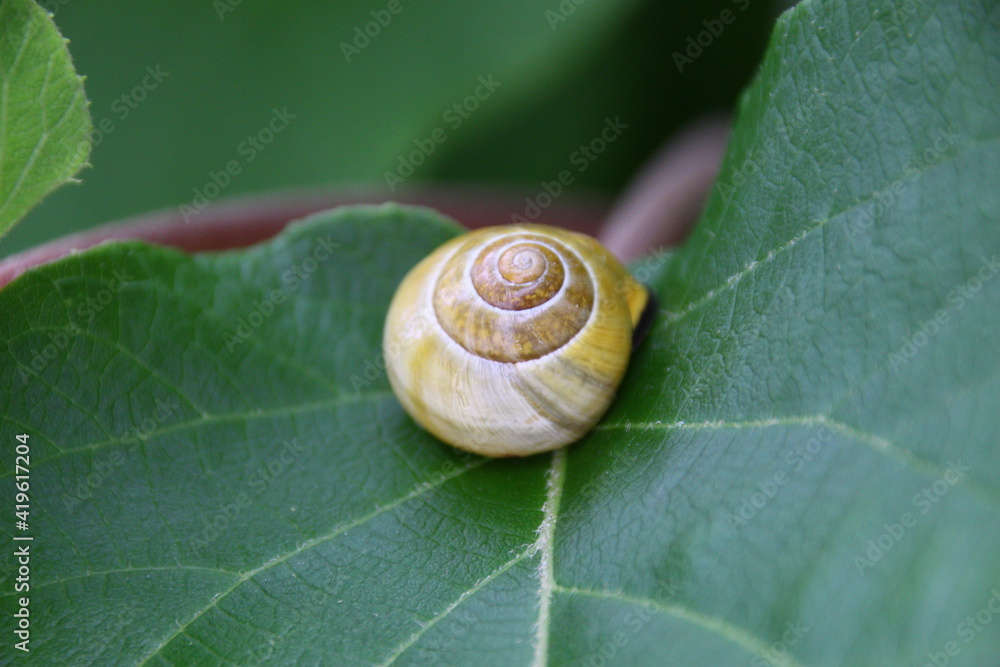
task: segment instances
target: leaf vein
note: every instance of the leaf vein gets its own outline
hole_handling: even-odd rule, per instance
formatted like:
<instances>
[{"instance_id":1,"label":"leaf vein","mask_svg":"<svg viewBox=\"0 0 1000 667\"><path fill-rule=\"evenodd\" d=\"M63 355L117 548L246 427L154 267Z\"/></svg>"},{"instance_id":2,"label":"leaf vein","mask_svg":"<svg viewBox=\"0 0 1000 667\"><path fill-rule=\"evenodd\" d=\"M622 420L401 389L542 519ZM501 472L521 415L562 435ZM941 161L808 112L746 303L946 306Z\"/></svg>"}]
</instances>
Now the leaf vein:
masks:
<instances>
[{"instance_id":1,"label":"leaf vein","mask_svg":"<svg viewBox=\"0 0 1000 667\"><path fill-rule=\"evenodd\" d=\"M337 526L328 534L311 539L299 545L294 549L269 560L256 568L240 575L232 585L213 596L211 600L185 623L179 626L177 630L165 638L150 652L137 662L138 666L145 665L197 620L219 604L243 584L260 574L299 555L319 545L330 541L352 529L356 528L412 499L417 498L472 470L488 463L491 459L481 459L449 473L440 475L437 479L420 484L407 494L375 510L352 521Z\"/></svg>"},{"instance_id":2,"label":"leaf vein","mask_svg":"<svg viewBox=\"0 0 1000 667\"><path fill-rule=\"evenodd\" d=\"M878 196L890 191L898 183L913 178L921 178L933 168L956 159L970 149L979 145L974 142L970 142L956 151L943 153L943 157L926 163L919 169L911 170L894 178L885 186L866 195L840 210L830 213L816 224L805 228L782 245L769 251L763 258L754 259L740 270L727 278L722 284L708 290L702 296L686 305L678 311L666 311L665 322L672 324L684 318L690 313L716 298L720 294L732 289L747 275L763 264L771 262L779 255L789 250L817 230L821 229L829 223L842 217L876 200ZM989 137L980 140L984 142L996 140L1000 137Z\"/></svg>"},{"instance_id":3,"label":"leaf vein","mask_svg":"<svg viewBox=\"0 0 1000 667\"><path fill-rule=\"evenodd\" d=\"M920 475L934 480L943 478L949 467L921 457L909 450L895 444L887 438L861 429L826 415L815 415L777 417L758 420L736 421L719 420L696 422L679 421L664 423L659 422L600 424L594 429L600 431L616 429L668 430L757 429L781 426L802 426L811 427L824 426L868 447L872 450L895 460ZM960 485L972 494L1000 506L1000 497L991 489L973 479L967 479Z\"/></svg>"},{"instance_id":4,"label":"leaf vein","mask_svg":"<svg viewBox=\"0 0 1000 667\"><path fill-rule=\"evenodd\" d=\"M115 574L122 574L136 572L148 572L163 571L168 572L189 570L213 572L238 577L239 573L218 568L210 567L183 565L178 564L173 566L146 566L119 568L97 571L89 571L78 575L74 575L40 583L32 583L32 588L39 588L53 586L71 581ZM0 597L8 597L17 594L12 591L0 593Z\"/></svg>"},{"instance_id":5,"label":"leaf vein","mask_svg":"<svg viewBox=\"0 0 1000 667\"><path fill-rule=\"evenodd\" d=\"M354 396L342 395L322 401L283 406L266 410L257 410L245 412L235 412L203 415L193 419L177 422L145 433L143 439L147 441L152 438L169 433L180 432L205 424L223 423L240 420L247 421L254 419L268 418L325 409L343 403L370 400L374 402L394 395L389 390L383 391L360 393ZM130 441L134 437L126 434L118 438L111 438L60 451L56 454L36 463L35 467L81 451L99 451L105 447ZM0 474L0 480L12 476L13 472Z\"/></svg>"},{"instance_id":6,"label":"leaf vein","mask_svg":"<svg viewBox=\"0 0 1000 667\"><path fill-rule=\"evenodd\" d=\"M411 647L429 630L449 615L464 602L495 579L526 558L533 555L534 549L530 546L496 569L460 595L441 612L426 623L401 644L385 659L379 663L384 667L392 664Z\"/></svg>"},{"instance_id":7,"label":"leaf vein","mask_svg":"<svg viewBox=\"0 0 1000 667\"><path fill-rule=\"evenodd\" d=\"M556 593L567 595L575 595L617 601L654 610L662 614L678 618L699 626L743 648L753 655L767 654L772 663L781 667L804 667L801 663L786 652L779 653L770 651L770 644L752 633L721 618L700 612L689 607L676 604L666 604L655 600L630 596L623 593L608 591L599 591L558 585L554 588Z\"/></svg>"}]
</instances>

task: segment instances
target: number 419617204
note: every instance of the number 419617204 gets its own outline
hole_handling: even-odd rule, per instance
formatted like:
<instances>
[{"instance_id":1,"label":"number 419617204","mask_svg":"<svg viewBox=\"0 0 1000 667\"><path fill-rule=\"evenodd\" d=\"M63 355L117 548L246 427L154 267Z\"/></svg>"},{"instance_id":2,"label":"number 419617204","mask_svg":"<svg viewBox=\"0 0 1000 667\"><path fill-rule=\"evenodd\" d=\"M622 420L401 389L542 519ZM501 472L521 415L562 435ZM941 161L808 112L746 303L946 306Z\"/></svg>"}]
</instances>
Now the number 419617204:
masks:
<instances>
[{"instance_id":1,"label":"number 419617204","mask_svg":"<svg viewBox=\"0 0 1000 667\"><path fill-rule=\"evenodd\" d=\"M15 448L16 456L15 465L16 501L15 514L17 521L17 528L23 531L28 530L28 520L30 515L29 494L29 478L30 450L27 433L14 436L18 442Z\"/></svg>"}]
</instances>

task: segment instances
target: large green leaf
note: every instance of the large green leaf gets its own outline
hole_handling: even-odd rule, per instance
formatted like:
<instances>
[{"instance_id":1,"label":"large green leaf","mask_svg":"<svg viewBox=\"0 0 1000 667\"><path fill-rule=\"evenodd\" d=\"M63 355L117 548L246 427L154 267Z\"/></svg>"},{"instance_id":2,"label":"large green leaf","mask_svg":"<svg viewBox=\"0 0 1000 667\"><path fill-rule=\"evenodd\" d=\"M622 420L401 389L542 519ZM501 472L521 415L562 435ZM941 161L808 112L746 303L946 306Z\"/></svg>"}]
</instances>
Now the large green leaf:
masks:
<instances>
[{"instance_id":1,"label":"large green leaf","mask_svg":"<svg viewBox=\"0 0 1000 667\"><path fill-rule=\"evenodd\" d=\"M614 407L594 433L567 450L524 460L487 461L453 451L417 429L390 395L378 354L381 323L394 286L411 265L457 229L431 213L409 208L349 209L316 218L255 249L197 257L134 243L103 246L27 273L0 293L0 379L4 452L25 432L31 445L31 568L32 653L45 662L182 664L275 663L622 664L995 664L1000 658L1000 449L997 445L1000 351L998 140L997 4L808 2L782 17L758 80L745 97L720 183L693 238L651 277L665 309L638 353ZM11 498L14 459L5 456L1 485ZM8 582L0 605L8 618L17 606Z\"/></svg>"},{"instance_id":2,"label":"large green leaf","mask_svg":"<svg viewBox=\"0 0 1000 667\"><path fill-rule=\"evenodd\" d=\"M89 155L91 126L82 80L75 72L65 41L47 13L31 0L4 0L0 5L0 237L48 193L71 178L86 162Z\"/></svg>"}]
</instances>

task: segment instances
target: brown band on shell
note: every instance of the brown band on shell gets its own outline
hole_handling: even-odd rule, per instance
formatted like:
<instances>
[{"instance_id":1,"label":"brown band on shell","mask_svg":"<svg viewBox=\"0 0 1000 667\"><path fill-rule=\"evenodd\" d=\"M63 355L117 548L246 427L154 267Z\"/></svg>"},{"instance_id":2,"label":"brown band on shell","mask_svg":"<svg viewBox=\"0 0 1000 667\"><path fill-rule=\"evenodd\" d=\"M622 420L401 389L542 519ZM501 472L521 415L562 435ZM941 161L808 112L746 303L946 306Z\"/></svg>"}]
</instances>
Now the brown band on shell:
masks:
<instances>
[{"instance_id":1,"label":"brown band on shell","mask_svg":"<svg viewBox=\"0 0 1000 667\"><path fill-rule=\"evenodd\" d=\"M473 354L496 361L511 363L539 358L556 350L572 339L588 320L594 304L595 292L590 275L575 253L555 240L534 234L512 233L486 246L470 264L468 257L476 248L462 245L447 262L438 281L434 296L434 308L441 326L454 341Z\"/></svg>"}]
</instances>

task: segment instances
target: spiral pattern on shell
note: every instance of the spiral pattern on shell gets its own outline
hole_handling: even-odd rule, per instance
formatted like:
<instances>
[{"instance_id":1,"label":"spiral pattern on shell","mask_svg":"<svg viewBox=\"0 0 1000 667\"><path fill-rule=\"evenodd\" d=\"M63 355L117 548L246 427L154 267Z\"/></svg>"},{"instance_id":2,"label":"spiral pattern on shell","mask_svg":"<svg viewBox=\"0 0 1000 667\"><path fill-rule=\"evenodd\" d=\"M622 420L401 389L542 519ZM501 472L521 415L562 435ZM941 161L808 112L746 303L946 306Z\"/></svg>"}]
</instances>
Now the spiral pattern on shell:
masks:
<instances>
[{"instance_id":1,"label":"spiral pattern on shell","mask_svg":"<svg viewBox=\"0 0 1000 667\"><path fill-rule=\"evenodd\" d=\"M449 444L488 456L522 456L549 450L572 442L588 432L608 408L625 373L631 352L633 330L647 302L648 293L604 247L590 237L539 224L484 228L446 242L411 270L396 292L386 320L383 342L390 384L406 411L421 425Z\"/></svg>"},{"instance_id":2,"label":"spiral pattern on shell","mask_svg":"<svg viewBox=\"0 0 1000 667\"><path fill-rule=\"evenodd\" d=\"M438 321L451 338L472 354L496 361L512 363L539 358L562 347L580 331L589 319L594 304L594 286L590 275L578 256L558 241L534 234L515 234L492 241L477 254L468 247L460 247L444 267L434 293L434 308ZM473 290L465 289L465 280L471 280ZM475 238L466 245L476 246Z\"/></svg>"}]
</instances>

